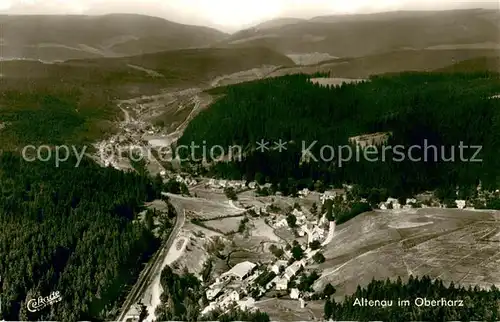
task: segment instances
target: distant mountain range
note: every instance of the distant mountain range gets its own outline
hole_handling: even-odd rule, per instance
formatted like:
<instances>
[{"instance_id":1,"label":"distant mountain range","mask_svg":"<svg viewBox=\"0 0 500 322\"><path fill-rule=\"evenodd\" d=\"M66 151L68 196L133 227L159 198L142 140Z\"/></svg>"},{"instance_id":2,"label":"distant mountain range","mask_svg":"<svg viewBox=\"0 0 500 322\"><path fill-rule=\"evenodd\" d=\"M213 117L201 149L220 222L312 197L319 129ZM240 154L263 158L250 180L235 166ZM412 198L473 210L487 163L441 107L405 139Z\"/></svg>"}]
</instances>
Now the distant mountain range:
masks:
<instances>
[{"instance_id":1,"label":"distant mountain range","mask_svg":"<svg viewBox=\"0 0 500 322\"><path fill-rule=\"evenodd\" d=\"M227 37L228 35L212 28L179 24L159 18L147 16L130 14L113 14L101 16L67 15L0 15L0 24L2 31L0 35L0 47L2 59L24 58L48 61L87 58L128 56L176 49L205 47Z\"/></svg>"},{"instance_id":2,"label":"distant mountain range","mask_svg":"<svg viewBox=\"0 0 500 322\"><path fill-rule=\"evenodd\" d=\"M264 46L286 54L294 54L315 52L326 53L336 57L357 57L399 50L442 49L485 49L500 48L500 14L499 10L481 9L468 9L464 10L434 11L404 11L369 14L324 16L306 20L302 19L286 18L275 19L236 33L216 45L219 46Z\"/></svg>"},{"instance_id":3,"label":"distant mountain range","mask_svg":"<svg viewBox=\"0 0 500 322\"><path fill-rule=\"evenodd\" d=\"M404 50L471 50L500 49L500 11L488 9L465 9L442 11L403 11L369 14L321 16L310 19L284 18L270 20L231 35L212 28L175 23L161 18L132 14L114 14L99 16L71 15L0 15L0 47L2 59L25 58L45 61L128 56L180 49L218 47L229 48L265 47L289 56L295 60L300 59L292 56L313 53L332 58L360 57Z\"/></svg>"}]
</instances>

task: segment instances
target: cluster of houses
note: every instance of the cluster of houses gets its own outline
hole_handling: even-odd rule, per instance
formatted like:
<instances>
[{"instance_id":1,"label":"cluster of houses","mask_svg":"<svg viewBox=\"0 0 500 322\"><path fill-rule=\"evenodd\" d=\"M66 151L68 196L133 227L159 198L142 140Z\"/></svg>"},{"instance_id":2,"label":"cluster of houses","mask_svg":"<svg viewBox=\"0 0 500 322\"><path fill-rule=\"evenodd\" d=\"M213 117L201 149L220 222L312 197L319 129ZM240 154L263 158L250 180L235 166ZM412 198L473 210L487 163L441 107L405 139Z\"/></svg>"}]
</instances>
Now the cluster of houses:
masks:
<instances>
[{"instance_id":1,"label":"cluster of houses","mask_svg":"<svg viewBox=\"0 0 500 322\"><path fill-rule=\"evenodd\" d=\"M388 209L400 210L401 209L409 209L417 207L417 205L421 205L418 207L425 208L429 207L424 204L419 204L415 198L407 198L406 201L405 205L401 205L398 200L399 199L392 198L388 198L386 202L381 202L379 205L379 209L385 210ZM467 200L455 200L455 204L458 209L465 209L467 208L466 201ZM442 208L445 205L441 205Z\"/></svg>"},{"instance_id":2,"label":"cluster of houses","mask_svg":"<svg viewBox=\"0 0 500 322\"><path fill-rule=\"evenodd\" d=\"M214 189L223 189L233 187L231 188L238 189L243 189L247 188L246 183L245 181L231 180L224 180L210 179L206 185L206 187ZM248 188L253 189L257 186L255 182L251 182L248 184Z\"/></svg>"},{"instance_id":3,"label":"cluster of houses","mask_svg":"<svg viewBox=\"0 0 500 322\"><path fill-rule=\"evenodd\" d=\"M301 237L306 236L308 237L308 243L318 240L324 239L326 234L324 227L328 221L324 216L320 219L308 220L304 213L298 209L294 209L291 214L295 216L297 229L296 230L297 234ZM281 216L283 217L272 225L276 229L288 227L288 222L285 216Z\"/></svg>"},{"instance_id":4,"label":"cluster of houses","mask_svg":"<svg viewBox=\"0 0 500 322\"><path fill-rule=\"evenodd\" d=\"M247 261L245 261L237 264L228 271L218 277L214 283L210 285L206 293L206 297L210 302L208 306L203 309L201 313L205 314L215 309L226 310L230 308L232 304L236 303L242 310L248 310L253 308L255 301L252 297L247 296L244 286L249 284L253 280L258 277L259 273L257 269L257 264Z\"/></svg>"}]
</instances>

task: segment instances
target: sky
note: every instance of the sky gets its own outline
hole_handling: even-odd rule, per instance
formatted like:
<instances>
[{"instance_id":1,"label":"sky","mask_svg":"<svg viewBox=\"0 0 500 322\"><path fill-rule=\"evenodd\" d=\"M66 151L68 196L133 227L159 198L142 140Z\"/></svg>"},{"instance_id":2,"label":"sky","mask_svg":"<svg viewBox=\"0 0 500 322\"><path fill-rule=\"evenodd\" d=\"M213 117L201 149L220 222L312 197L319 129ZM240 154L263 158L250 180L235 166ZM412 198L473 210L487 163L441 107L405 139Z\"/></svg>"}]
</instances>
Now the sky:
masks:
<instances>
[{"instance_id":1,"label":"sky","mask_svg":"<svg viewBox=\"0 0 500 322\"><path fill-rule=\"evenodd\" d=\"M0 0L0 13L17 14L96 14L119 13L135 13L156 16L177 22L190 24L205 25L228 31L233 31L256 24L263 21L279 17L288 17L309 18L320 15L365 13L400 10L436 10L460 8L498 7L498 3L473 0L466 2L454 0L138 0L134 1L130 0Z\"/></svg>"}]
</instances>

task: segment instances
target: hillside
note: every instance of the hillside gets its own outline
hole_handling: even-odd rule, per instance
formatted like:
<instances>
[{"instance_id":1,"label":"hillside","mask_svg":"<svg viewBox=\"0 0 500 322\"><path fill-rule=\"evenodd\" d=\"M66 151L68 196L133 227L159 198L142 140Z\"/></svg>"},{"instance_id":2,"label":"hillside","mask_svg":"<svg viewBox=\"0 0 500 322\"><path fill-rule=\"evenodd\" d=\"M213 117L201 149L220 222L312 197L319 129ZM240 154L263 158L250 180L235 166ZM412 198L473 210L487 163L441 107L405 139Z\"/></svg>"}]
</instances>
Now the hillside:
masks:
<instances>
[{"instance_id":1,"label":"hillside","mask_svg":"<svg viewBox=\"0 0 500 322\"><path fill-rule=\"evenodd\" d=\"M443 68L438 69L437 71L446 72L473 72L482 71L486 70L494 72L500 72L500 55L495 57L480 57L478 58L465 60Z\"/></svg>"},{"instance_id":2,"label":"hillside","mask_svg":"<svg viewBox=\"0 0 500 322\"><path fill-rule=\"evenodd\" d=\"M472 64L477 67L476 70L481 71L495 71L494 63L500 56L500 50L488 49L466 49L444 50L403 50L352 58L342 58L325 61L314 65L304 66L296 66L288 68L282 68L274 72L269 76L279 76L297 73L305 73L309 74L317 72L329 73L333 77L356 78L366 78L372 75L391 73L396 73L406 71L431 71L453 65L453 61L458 64L463 61L465 65Z\"/></svg>"},{"instance_id":3,"label":"hillside","mask_svg":"<svg viewBox=\"0 0 500 322\"><path fill-rule=\"evenodd\" d=\"M500 235L499 214L493 211L464 211L456 209L415 209L404 212L376 211L363 214L347 223L339 226L334 238L324 251L327 260L318 267L324 272L314 285L315 290L322 290L327 283L332 283L337 289L336 300L343 300L343 295L349 295L355 292L358 285L365 287L372 278L383 280L387 278L395 279L398 275L405 281L410 275L417 276L429 275L432 279L441 278L445 284L452 282L468 287L469 285L487 288L500 282L500 275L495 267L498 261L498 244Z\"/></svg>"},{"instance_id":4,"label":"hillside","mask_svg":"<svg viewBox=\"0 0 500 322\"><path fill-rule=\"evenodd\" d=\"M278 24L274 27L264 28L254 27L232 35L221 43L227 46L244 46L255 45L266 46L287 54L312 53L310 52L326 53L336 57L359 57L397 50L408 49L416 50L421 49L492 48L498 48L499 23L500 17L499 11L483 9L462 10L427 12L398 12L361 15L320 17L305 21L298 20L294 23Z\"/></svg>"},{"instance_id":5,"label":"hillside","mask_svg":"<svg viewBox=\"0 0 500 322\"><path fill-rule=\"evenodd\" d=\"M155 17L129 14L112 14L100 16L70 15L1 15L2 37L0 43L3 59L22 58L49 61L85 58L127 56L183 48L202 47L221 40L227 35L212 28L179 24Z\"/></svg>"},{"instance_id":6,"label":"hillside","mask_svg":"<svg viewBox=\"0 0 500 322\"><path fill-rule=\"evenodd\" d=\"M13 123L2 130L0 145L6 149L29 143L55 143L64 141L68 143L80 143L95 140L114 129L108 122L116 119L117 113L121 114L114 102L117 98L127 98L136 96L157 94L167 88L209 87L211 81L218 76L268 65L290 65L294 63L285 56L264 48L251 48L249 49L191 49L163 52L129 57L73 60L60 63L48 64L35 61L8 61L2 63L2 81L0 85L0 120Z\"/></svg>"},{"instance_id":7,"label":"hillside","mask_svg":"<svg viewBox=\"0 0 500 322\"><path fill-rule=\"evenodd\" d=\"M245 153L243 161L217 165L213 170L216 174L227 178L252 180L256 176L268 177L268 182L298 188L312 187L317 180L336 186L346 182L352 182L369 187L386 188L390 195L413 194L427 190L442 189L448 193L458 186L467 195L480 179L486 187L496 187L500 177L497 164L499 113L499 99L487 99L500 92L499 74L469 74L404 73L400 75L371 77L370 81L331 88L316 86L303 75L288 76L242 84L227 88L224 97L202 112L188 125L179 143L189 145L189 142L207 142L207 150L216 144L225 147L240 145ZM345 152L349 137L376 132L393 132L387 146L402 146L402 151L377 149L375 157L359 155L353 148ZM472 159L472 149L465 151L463 157L458 158L458 147L460 142L468 146L482 145L482 149L476 157L482 161L461 162ZM256 143L263 139L269 143L268 148L276 147L277 141L288 142L286 151L271 150L261 154ZM424 151L423 145L441 147L434 152ZM412 146L421 147L410 156L405 149ZM314 159L303 159L303 152L311 151ZM220 130L213 132L214 123ZM451 152L456 156L449 162Z\"/></svg>"}]
</instances>

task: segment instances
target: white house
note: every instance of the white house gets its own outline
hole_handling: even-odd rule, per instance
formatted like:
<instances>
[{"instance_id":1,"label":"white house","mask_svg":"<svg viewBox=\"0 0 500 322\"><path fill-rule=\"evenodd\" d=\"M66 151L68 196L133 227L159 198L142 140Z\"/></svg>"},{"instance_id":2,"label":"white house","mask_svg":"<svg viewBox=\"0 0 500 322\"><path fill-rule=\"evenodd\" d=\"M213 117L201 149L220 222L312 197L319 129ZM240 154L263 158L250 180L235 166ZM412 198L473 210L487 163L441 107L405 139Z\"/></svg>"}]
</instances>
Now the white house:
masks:
<instances>
[{"instance_id":1,"label":"white house","mask_svg":"<svg viewBox=\"0 0 500 322\"><path fill-rule=\"evenodd\" d=\"M275 226L277 228L286 227L288 226L288 222L287 222L286 218L285 218L281 220L276 223Z\"/></svg>"},{"instance_id":2,"label":"white house","mask_svg":"<svg viewBox=\"0 0 500 322\"><path fill-rule=\"evenodd\" d=\"M300 291L296 288L292 288L290 292L290 298L295 299L299 299L300 295Z\"/></svg>"},{"instance_id":3,"label":"white house","mask_svg":"<svg viewBox=\"0 0 500 322\"><path fill-rule=\"evenodd\" d=\"M322 239L324 236L324 229L321 228L317 226L315 226L310 232L308 236L309 236L308 242L310 243L313 241Z\"/></svg>"},{"instance_id":4,"label":"white house","mask_svg":"<svg viewBox=\"0 0 500 322\"><path fill-rule=\"evenodd\" d=\"M220 307L224 308L228 308L233 302L236 302L240 300L240 294L235 290L234 290L228 294L224 299L222 299L220 303Z\"/></svg>"},{"instance_id":5,"label":"white house","mask_svg":"<svg viewBox=\"0 0 500 322\"><path fill-rule=\"evenodd\" d=\"M455 200L455 201L457 208L462 209L464 209L466 205L466 201L464 200Z\"/></svg>"},{"instance_id":6,"label":"white house","mask_svg":"<svg viewBox=\"0 0 500 322\"><path fill-rule=\"evenodd\" d=\"M300 197L304 198L304 197L308 196L310 192L309 189L305 188L303 189L298 192L299 196Z\"/></svg>"},{"instance_id":7,"label":"white house","mask_svg":"<svg viewBox=\"0 0 500 322\"><path fill-rule=\"evenodd\" d=\"M133 322L139 321L141 312L141 308L138 304L134 304L131 308L127 315L127 320Z\"/></svg>"},{"instance_id":8,"label":"white house","mask_svg":"<svg viewBox=\"0 0 500 322\"><path fill-rule=\"evenodd\" d=\"M297 261L293 263L285 269L284 278L285 278L289 281L303 268L304 264L305 263L301 260L302 261Z\"/></svg>"},{"instance_id":9,"label":"white house","mask_svg":"<svg viewBox=\"0 0 500 322\"><path fill-rule=\"evenodd\" d=\"M276 288L276 290L286 290L288 287L288 280L285 278L277 278L279 279L275 282Z\"/></svg>"},{"instance_id":10,"label":"white house","mask_svg":"<svg viewBox=\"0 0 500 322\"><path fill-rule=\"evenodd\" d=\"M336 196L336 192L334 191L325 191L320 197L320 199L323 205L327 200L333 200Z\"/></svg>"},{"instance_id":11,"label":"white house","mask_svg":"<svg viewBox=\"0 0 500 322\"><path fill-rule=\"evenodd\" d=\"M257 265L253 263L248 261L244 261L237 264L232 268L228 271L221 275L222 278L233 277L237 279L242 280L250 274Z\"/></svg>"}]
</instances>

